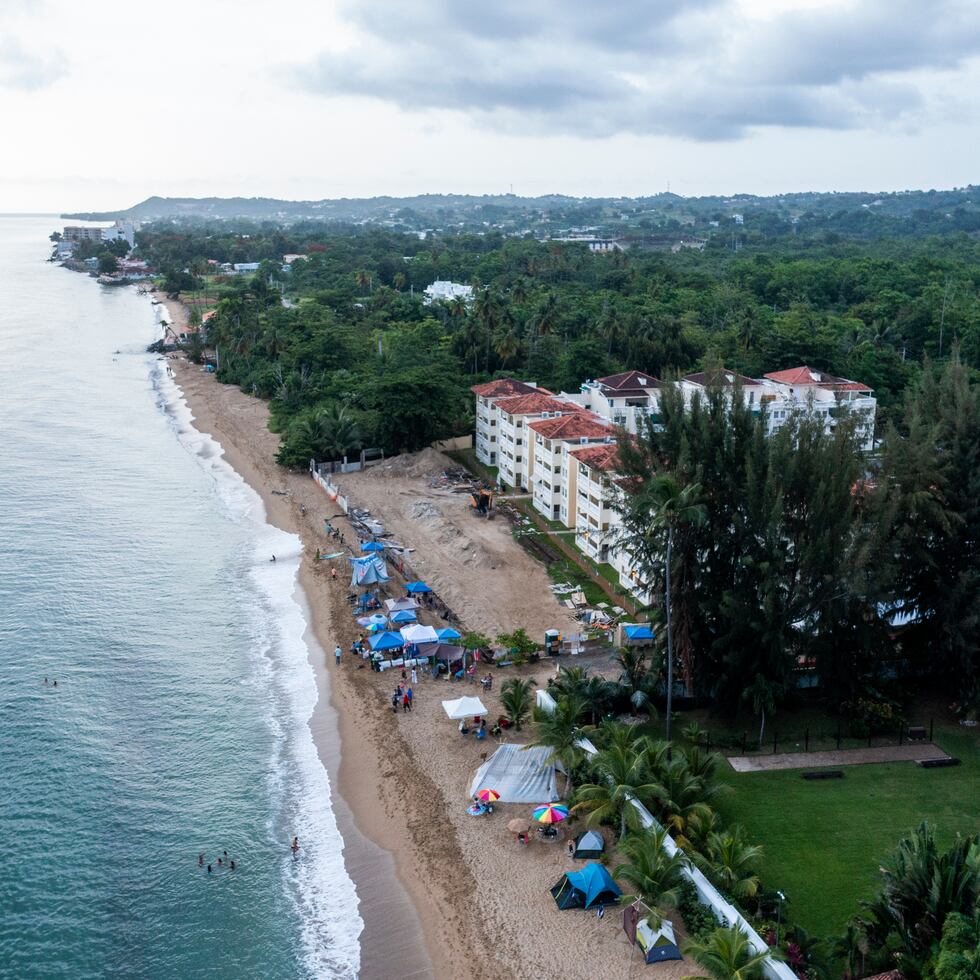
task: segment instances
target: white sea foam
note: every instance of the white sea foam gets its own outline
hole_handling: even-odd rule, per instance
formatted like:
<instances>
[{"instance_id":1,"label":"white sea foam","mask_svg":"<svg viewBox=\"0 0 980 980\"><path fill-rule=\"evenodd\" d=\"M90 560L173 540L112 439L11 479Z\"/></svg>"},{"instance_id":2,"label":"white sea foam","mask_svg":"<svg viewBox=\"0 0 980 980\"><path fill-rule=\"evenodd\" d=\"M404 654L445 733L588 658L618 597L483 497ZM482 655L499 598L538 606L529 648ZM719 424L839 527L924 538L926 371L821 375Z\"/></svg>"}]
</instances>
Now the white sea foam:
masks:
<instances>
[{"instance_id":1,"label":"white sea foam","mask_svg":"<svg viewBox=\"0 0 980 980\"><path fill-rule=\"evenodd\" d=\"M250 611L257 656L261 658L260 670L270 689L270 726L275 744L267 788L282 810L279 826L269 828L272 834L298 835L302 845L299 859L283 858L284 887L299 926L306 971L316 977L357 977L360 963L359 937L363 928L354 887L343 860L343 843L331 804L329 775L319 759L309 723L317 703L316 682L305 638L307 626L299 600L297 576L302 549L299 537L268 525L262 499L223 458L223 449L213 438L194 429L192 414L163 360L157 360L150 371L161 409L171 418L178 438L213 478L215 491L230 517L251 524L246 562L256 601Z\"/></svg>"}]
</instances>

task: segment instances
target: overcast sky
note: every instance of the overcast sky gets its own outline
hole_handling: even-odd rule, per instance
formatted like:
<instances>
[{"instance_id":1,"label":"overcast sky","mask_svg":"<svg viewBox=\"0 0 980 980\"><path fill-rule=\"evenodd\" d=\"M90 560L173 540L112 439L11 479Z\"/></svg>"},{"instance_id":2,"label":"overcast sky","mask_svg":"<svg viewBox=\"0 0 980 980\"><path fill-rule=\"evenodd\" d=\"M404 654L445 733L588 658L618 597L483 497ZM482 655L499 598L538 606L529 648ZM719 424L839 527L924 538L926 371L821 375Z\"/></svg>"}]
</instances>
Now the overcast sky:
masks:
<instances>
[{"instance_id":1,"label":"overcast sky","mask_svg":"<svg viewBox=\"0 0 980 980\"><path fill-rule=\"evenodd\" d=\"M980 2L976 0L486 0L195 0L0 0L0 211L119 209L153 194L312 198L436 192L603 195L640 195L670 188L680 194L948 187L980 182Z\"/></svg>"}]
</instances>

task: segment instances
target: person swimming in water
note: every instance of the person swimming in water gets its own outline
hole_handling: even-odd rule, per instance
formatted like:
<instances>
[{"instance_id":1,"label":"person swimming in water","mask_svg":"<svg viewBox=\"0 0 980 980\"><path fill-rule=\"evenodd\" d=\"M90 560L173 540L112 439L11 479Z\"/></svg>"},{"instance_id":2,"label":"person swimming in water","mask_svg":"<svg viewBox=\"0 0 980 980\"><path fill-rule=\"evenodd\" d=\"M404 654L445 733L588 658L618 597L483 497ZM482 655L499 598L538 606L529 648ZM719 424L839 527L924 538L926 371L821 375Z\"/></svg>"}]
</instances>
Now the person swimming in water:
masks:
<instances>
[{"instance_id":1,"label":"person swimming in water","mask_svg":"<svg viewBox=\"0 0 980 980\"><path fill-rule=\"evenodd\" d=\"M204 854L202 851L199 855L199 857L198 862L199 866L204 866Z\"/></svg>"},{"instance_id":2,"label":"person swimming in water","mask_svg":"<svg viewBox=\"0 0 980 980\"><path fill-rule=\"evenodd\" d=\"M298 836L294 836L291 845L291 849L294 855L298 853L300 846L298 840Z\"/></svg>"}]
</instances>

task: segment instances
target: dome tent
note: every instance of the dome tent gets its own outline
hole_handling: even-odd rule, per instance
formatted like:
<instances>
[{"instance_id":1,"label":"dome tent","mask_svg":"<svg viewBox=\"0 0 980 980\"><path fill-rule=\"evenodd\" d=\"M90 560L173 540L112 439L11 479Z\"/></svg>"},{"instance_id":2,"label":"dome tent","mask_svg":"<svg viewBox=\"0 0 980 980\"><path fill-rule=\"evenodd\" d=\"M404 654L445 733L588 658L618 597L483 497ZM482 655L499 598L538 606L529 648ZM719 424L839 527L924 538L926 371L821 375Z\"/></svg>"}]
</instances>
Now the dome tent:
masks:
<instances>
[{"instance_id":1,"label":"dome tent","mask_svg":"<svg viewBox=\"0 0 980 980\"><path fill-rule=\"evenodd\" d=\"M576 859L591 859L600 857L604 851L605 844L603 836L595 830L587 830L579 835L576 839L572 857Z\"/></svg>"},{"instance_id":2,"label":"dome tent","mask_svg":"<svg viewBox=\"0 0 980 980\"><path fill-rule=\"evenodd\" d=\"M653 929L650 924L648 918L644 917L637 922L636 943L643 951L645 964L670 960L681 960L682 956L676 941L672 924L669 920L663 920L659 929Z\"/></svg>"},{"instance_id":3,"label":"dome tent","mask_svg":"<svg viewBox=\"0 0 980 980\"><path fill-rule=\"evenodd\" d=\"M598 906L618 903L621 892L609 873L602 865L593 862L578 871L566 872L558 882L550 890L559 909L583 908L588 909Z\"/></svg>"}]
</instances>

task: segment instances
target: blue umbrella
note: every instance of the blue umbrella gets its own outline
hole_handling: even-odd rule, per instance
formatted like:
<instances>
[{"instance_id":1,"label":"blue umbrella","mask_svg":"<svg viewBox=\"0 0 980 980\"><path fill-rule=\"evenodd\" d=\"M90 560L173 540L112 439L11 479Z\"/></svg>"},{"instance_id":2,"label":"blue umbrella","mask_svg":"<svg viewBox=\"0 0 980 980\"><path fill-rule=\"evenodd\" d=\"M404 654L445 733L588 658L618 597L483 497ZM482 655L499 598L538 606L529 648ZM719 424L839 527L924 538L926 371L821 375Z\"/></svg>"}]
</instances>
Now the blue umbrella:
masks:
<instances>
[{"instance_id":1,"label":"blue umbrella","mask_svg":"<svg viewBox=\"0 0 980 980\"><path fill-rule=\"evenodd\" d=\"M393 613L390 618L393 623L404 623L415 622L417 618L415 612L412 610L400 610Z\"/></svg>"},{"instance_id":2,"label":"blue umbrella","mask_svg":"<svg viewBox=\"0 0 980 980\"><path fill-rule=\"evenodd\" d=\"M410 593L416 594L419 593L428 593L433 591L424 581L414 581L406 584L405 588Z\"/></svg>"},{"instance_id":3,"label":"blue umbrella","mask_svg":"<svg viewBox=\"0 0 980 980\"><path fill-rule=\"evenodd\" d=\"M462 638L462 634L451 628L442 628L436 630L436 632L440 642L445 642Z\"/></svg>"},{"instance_id":4,"label":"blue umbrella","mask_svg":"<svg viewBox=\"0 0 980 980\"><path fill-rule=\"evenodd\" d=\"M385 548L384 544L376 541L363 542L360 549L365 552L382 552Z\"/></svg>"},{"instance_id":5,"label":"blue umbrella","mask_svg":"<svg viewBox=\"0 0 980 980\"><path fill-rule=\"evenodd\" d=\"M389 631L385 631L370 637L368 641L373 652L404 647L404 641L399 633Z\"/></svg>"}]
</instances>

